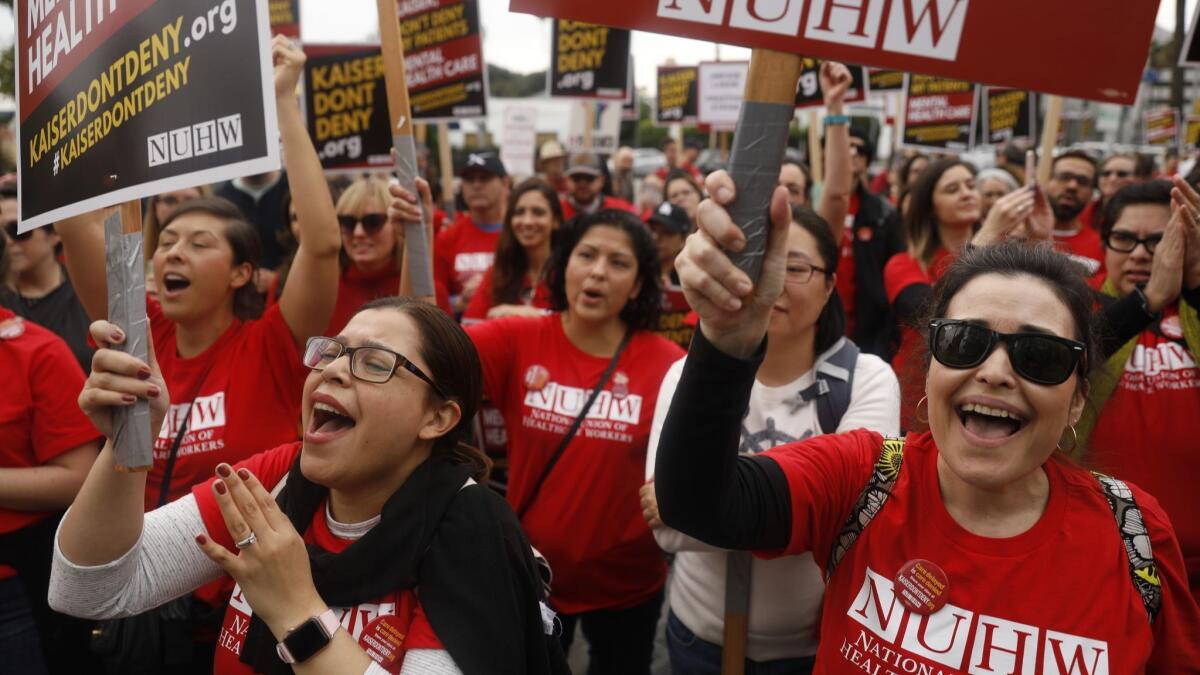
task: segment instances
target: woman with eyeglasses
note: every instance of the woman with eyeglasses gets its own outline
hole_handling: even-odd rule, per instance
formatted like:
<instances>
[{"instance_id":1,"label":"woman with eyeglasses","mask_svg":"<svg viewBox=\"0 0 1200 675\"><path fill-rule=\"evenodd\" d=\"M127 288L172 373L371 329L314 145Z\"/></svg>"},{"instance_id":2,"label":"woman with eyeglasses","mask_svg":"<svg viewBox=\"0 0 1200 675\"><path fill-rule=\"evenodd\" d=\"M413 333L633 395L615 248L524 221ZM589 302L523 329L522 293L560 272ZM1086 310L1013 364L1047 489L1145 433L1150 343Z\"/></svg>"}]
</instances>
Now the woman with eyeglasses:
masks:
<instances>
[{"instance_id":1,"label":"woman with eyeglasses","mask_svg":"<svg viewBox=\"0 0 1200 675\"><path fill-rule=\"evenodd\" d=\"M861 354L845 334L845 318L839 297L834 292L839 249L827 222L807 207L792 207L787 239L785 282L770 311L767 351L756 375L739 437L739 453L752 456L794 441L862 428L893 437L899 432L899 385L889 365L877 356ZM753 664L746 672L784 672L794 674L810 672L817 647L823 580L811 555L749 564L750 582L741 586L728 584L730 570L738 567L737 555L747 564L750 556L708 545L662 524L654 497L654 468L659 436L687 360L672 365L659 392L646 466L647 483L640 492L643 514L664 551L675 554L668 590L670 609L667 625L667 643L674 675L701 675L720 672L730 594L749 602L746 656Z\"/></svg>"},{"instance_id":2,"label":"woman with eyeglasses","mask_svg":"<svg viewBox=\"0 0 1200 675\"><path fill-rule=\"evenodd\" d=\"M1091 378L1090 402L1079 429L1080 442L1091 451L1090 459L1099 469L1132 480L1155 494L1176 526L1191 581L1192 594L1200 600L1200 495L1195 488L1200 481L1195 454L1200 431L1200 316L1200 225L1200 195L1178 177L1172 182L1158 180L1126 186L1114 194L1102 234L1105 244L1107 277L1098 293L1106 328L1103 362Z\"/></svg>"},{"instance_id":3,"label":"woman with eyeglasses","mask_svg":"<svg viewBox=\"0 0 1200 675\"><path fill-rule=\"evenodd\" d=\"M178 499L143 516L141 500L147 474L115 471L111 441L102 451L58 534L50 603L60 611L88 617L124 616L144 611L228 574L236 583L217 642L213 672L228 675L262 673L545 674L567 672L531 549L507 504L482 484L487 460L465 444L482 389L479 359L469 339L445 312L414 300L383 298L364 306L337 337L311 337L298 361L307 370L302 399L303 439L264 450L237 464L219 463L213 476ZM153 358L146 363L113 348L125 341L116 325L96 321L91 335L102 348L78 402L103 435L112 438L111 415L114 408L149 399L154 424L168 415L168 390Z\"/></svg>"},{"instance_id":4,"label":"woman with eyeglasses","mask_svg":"<svg viewBox=\"0 0 1200 675\"><path fill-rule=\"evenodd\" d=\"M1098 361L1090 291L1077 267L1047 246L1011 242L969 249L944 271L931 294L926 385L930 431L891 441L865 430L790 443L754 457L738 457L739 428L762 358L771 311L786 280L788 217L782 188L772 198L772 223L762 275L754 285L723 253L740 247L744 236L724 212L709 208L679 261L681 280L702 319L663 428L656 466L657 501L663 523L713 546L752 550L765 559L811 552L827 580L815 672L1045 672L1176 673L1193 671L1200 660L1200 612L1190 594L1173 527L1154 498L1132 484L1094 475L1063 456L1088 399L1086 373ZM721 175L709 188L725 188L736 199L732 181Z\"/></svg>"},{"instance_id":5,"label":"woman with eyeglasses","mask_svg":"<svg viewBox=\"0 0 1200 675\"><path fill-rule=\"evenodd\" d=\"M216 197L191 200L180 205L163 224L152 256L158 300L146 299L151 332L166 382L176 399L164 426L154 428L156 454L144 497L146 510L177 498L210 475L217 464L239 462L255 450L295 440L301 393L306 372L299 364L300 351L309 336L323 334L337 299L339 242L332 203L321 167L293 94L304 63L304 53L279 36L273 45L278 114L301 237L286 287L277 304L265 308L253 281L262 246L257 233L232 203ZM83 304L93 319L107 318L107 296L103 234L98 212L58 225L66 249L68 266Z\"/></svg>"}]
</instances>

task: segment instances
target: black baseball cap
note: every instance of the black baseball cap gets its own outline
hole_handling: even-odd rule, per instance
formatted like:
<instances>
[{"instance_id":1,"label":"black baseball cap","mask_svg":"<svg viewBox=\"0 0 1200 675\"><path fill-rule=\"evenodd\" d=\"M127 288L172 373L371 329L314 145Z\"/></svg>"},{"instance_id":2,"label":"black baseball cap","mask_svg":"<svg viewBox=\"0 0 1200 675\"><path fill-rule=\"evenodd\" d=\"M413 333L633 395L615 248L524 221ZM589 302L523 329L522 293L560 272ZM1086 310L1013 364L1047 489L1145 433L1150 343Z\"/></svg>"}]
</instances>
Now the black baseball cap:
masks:
<instances>
[{"instance_id":1,"label":"black baseball cap","mask_svg":"<svg viewBox=\"0 0 1200 675\"><path fill-rule=\"evenodd\" d=\"M685 235L689 234L692 228L691 220L687 213L684 209L669 202L662 202L647 219L647 224L654 224L662 226L668 233Z\"/></svg>"},{"instance_id":2,"label":"black baseball cap","mask_svg":"<svg viewBox=\"0 0 1200 675\"><path fill-rule=\"evenodd\" d=\"M589 152L579 152L570 154L567 164L566 176L570 176L583 174L593 177L599 177L604 175L600 159L596 154Z\"/></svg>"},{"instance_id":3,"label":"black baseball cap","mask_svg":"<svg viewBox=\"0 0 1200 675\"><path fill-rule=\"evenodd\" d=\"M507 176L506 170L498 155L495 151L477 151L469 154L466 161L459 170L458 174L460 177L472 171L489 173L502 178Z\"/></svg>"}]
</instances>

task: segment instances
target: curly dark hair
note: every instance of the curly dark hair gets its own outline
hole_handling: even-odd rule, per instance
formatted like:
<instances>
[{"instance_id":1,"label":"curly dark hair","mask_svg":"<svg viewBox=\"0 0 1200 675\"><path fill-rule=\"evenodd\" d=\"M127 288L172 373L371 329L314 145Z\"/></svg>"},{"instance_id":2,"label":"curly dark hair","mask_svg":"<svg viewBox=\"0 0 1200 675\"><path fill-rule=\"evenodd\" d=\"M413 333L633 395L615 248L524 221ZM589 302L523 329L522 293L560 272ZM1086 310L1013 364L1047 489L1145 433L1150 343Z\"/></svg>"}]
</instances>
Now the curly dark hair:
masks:
<instances>
[{"instance_id":1,"label":"curly dark hair","mask_svg":"<svg viewBox=\"0 0 1200 675\"><path fill-rule=\"evenodd\" d=\"M627 301L620 313L620 318L630 330L650 330L657 325L662 302L659 275L659 263L657 250L647 227L634 215L624 211L609 209L578 216L564 229L562 237L556 243L547 266L547 279L553 311L564 311L570 307L566 293L565 273L572 254L584 235L593 227L604 226L618 229L625 233L629 238L637 264L637 274L641 289L635 299Z\"/></svg>"}]
</instances>

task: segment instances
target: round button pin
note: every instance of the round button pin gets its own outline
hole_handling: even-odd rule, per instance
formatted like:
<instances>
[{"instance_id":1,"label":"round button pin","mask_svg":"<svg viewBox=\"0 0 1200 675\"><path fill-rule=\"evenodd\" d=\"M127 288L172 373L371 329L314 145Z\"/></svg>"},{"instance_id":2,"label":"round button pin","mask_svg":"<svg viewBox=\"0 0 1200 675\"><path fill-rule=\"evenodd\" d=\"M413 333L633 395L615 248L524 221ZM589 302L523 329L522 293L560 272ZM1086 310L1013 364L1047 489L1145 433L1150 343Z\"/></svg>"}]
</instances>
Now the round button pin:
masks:
<instances>
[{"instance_id":1,"label":"round button pin","mask_svg":"<svg viewBox=\"0 0 1200 675\"><path fill-rule=\"evenodd\" d=\"M922 614L934 614L947 604L949 597L949 583L947 575L938 565L923 559L914 559L904 564L897 573L894 584L895 593L906 608L915 613Z\"/></svg>"},{"instance_id":2,"label":"round button pin","mask_svg":"<svg viewBox=\"0 0 1200 675\"><path fill-rule=\"evenodd\" d=\"M402 663L403 647L406 636L404 629L398 617L393 615L383 615L368 623L363 629L359 639L359 644L372 660L391 673L398 673Z\"/></svg>"}]
</instances>

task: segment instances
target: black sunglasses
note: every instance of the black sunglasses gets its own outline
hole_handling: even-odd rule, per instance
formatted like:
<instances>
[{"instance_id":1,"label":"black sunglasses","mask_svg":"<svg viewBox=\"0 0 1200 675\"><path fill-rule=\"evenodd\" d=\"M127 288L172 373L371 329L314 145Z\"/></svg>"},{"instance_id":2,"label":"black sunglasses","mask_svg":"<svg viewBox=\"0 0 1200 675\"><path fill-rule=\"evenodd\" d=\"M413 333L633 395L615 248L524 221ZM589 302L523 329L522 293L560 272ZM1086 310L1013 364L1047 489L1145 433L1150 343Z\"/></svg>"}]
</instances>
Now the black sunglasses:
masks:
<instances>
[{"instance_id":1,"label":"black sunglasses","mask_svg":"<svg viewBox=\"0 0 1200 675\"><path fill-rule=\"evenodd\" d=\"M382 227L387 223L388 218L386 214L380 213L366 213L361 218L350 215L338 215L337 218L340 228L348 234L352 234L360 222L366 235L373 235L379 232Z\"/></svg>"},{"instance_id":2,"label":"black sunglasses","mask_svg":"<svg viewBox=\"0 0 1200 675\"><path fill-rule=\"evenodd\" d=\"M1041 385L1057 385L1065 382L1076 368L1081 366L1085 352L1085 345L1075 340L1036 332L1014 333L1000 333L968 321L938 319L930 322L929 345L933 357L944 366L956 369L965 369L977 366L985 361L999 342L1003 342L1008 348L1009 359L1016 373L1025 379Z\"/></svg>"},{"instance_id":3,"label":"black sunglasses","mask_svg":"<svg viewBox=\"0 0 1200 675\"><path fill-rule=\"evenodd\" d=\"M1136 249L1139 244L1144 245L1148 253L1153 254L1157 245L1162 241L1164 234L1160 233L1144 238L1140 238L1131 233L1113 230L1107 237L1105 244L1109 249L1123 253L1131 253Z\"/></svg>"},{"instance_id":4,"label":"black sunglasses","mask_svg":"<svg viewBox=\"0 0 1200 675\"><path fill-rule=\"evenodd\" d=\"M23 233L18 233L18 221L14 220L4 222L3 229L9 238L15 241L24 241L30 239L33 235L33 230L30 230Z\"/></svg>"},{"instance_id":5,"label":"black sunglasses","mask_svg":"<svg viewBox=\"0 0 1200 675\"><path fill-rule=\"evenodd\" d=\"M425 373L418 367L410 362L408 358L396 352L378 347L348 347L332 337L309 337L303 356L303 364L314 371L323 371L344 354L349 356L351 375L363 381L374 383L384 383L391 379L397 370L402 368L425 382L442 398L447 398L442 389Z\"/></svg>"}]
</instances>

